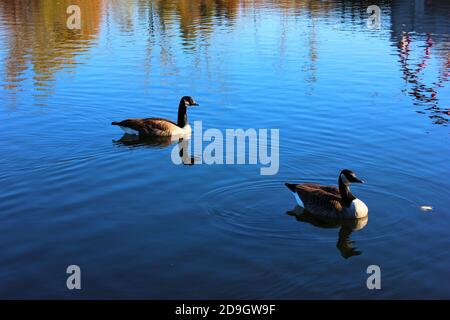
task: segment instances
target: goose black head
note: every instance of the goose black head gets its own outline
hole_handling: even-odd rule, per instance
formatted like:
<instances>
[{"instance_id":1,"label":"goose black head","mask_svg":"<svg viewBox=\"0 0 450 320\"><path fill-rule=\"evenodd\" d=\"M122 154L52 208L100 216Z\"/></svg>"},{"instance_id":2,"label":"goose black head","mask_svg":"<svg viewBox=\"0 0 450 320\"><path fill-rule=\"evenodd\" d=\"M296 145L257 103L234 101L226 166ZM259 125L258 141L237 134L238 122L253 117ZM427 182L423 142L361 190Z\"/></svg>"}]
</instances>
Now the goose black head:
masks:
<instances>
[{"instance_id":1,"label":"goose black head","mask_svg":"<svg viewBox=\"0 0 450 320\"><path fill-rule=\"evenodd\" d=\"M346 169L344 171L343 169L340 175L340 178L344 184L357 183L364 183L364 181L358 178L354 172L350 170Z\"/></svg>"},{"instance_id":2,"label":"goose black head","mask_svg":"<svg viewBox=\"0 0 450 320\"><path fill-rule=\"evenodd\" d=\"M184 106L188 107L193 106L198 106L198 102L197 104L194 99L192 97L188 96L184 96L181 100L181 103L185 105Z\"/></svg>"}]
</instances>

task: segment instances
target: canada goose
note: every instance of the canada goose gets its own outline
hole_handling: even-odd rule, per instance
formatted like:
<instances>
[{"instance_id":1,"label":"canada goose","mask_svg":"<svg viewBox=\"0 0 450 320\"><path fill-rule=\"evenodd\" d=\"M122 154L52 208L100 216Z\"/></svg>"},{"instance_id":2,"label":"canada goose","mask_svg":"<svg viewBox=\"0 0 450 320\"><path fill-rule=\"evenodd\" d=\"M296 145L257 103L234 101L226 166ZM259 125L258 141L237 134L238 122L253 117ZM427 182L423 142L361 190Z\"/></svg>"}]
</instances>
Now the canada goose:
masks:
<instances>
[{"instance_id":1,"label":"canada goose","mask_svg":"<svg viewBox=\"0 0 450 320\"><path fill-rule=\"evenodd\" d=\"M368 209L366 205L352 194L349 187L350 183L364 183L351 170L343 170L338 177L339 188L331 186L323 186L316 184L307 183L298 185L285 183L286 185L293 193L299 205L303 207L309 212L314 215L344 219L358 219L368 216Z\"/></svg>"},{"instance_id":2,"label":"canada goose","mask_svg":"<svg viewBox=\"0 0 450 320\"><path fill-rule=\"evenodd\" d=\"M136 135L143 137L157 136L164 137L182 136L191 134L191 128L188 122L187 113L187 108L191 106L199 106L190 96L184 96L180 102L178 112L178 122L176 123L166 119L158 118L130 119L119 122L112 122L112 125L120 126L127 134Z\"/></svg>"}]
</instances>

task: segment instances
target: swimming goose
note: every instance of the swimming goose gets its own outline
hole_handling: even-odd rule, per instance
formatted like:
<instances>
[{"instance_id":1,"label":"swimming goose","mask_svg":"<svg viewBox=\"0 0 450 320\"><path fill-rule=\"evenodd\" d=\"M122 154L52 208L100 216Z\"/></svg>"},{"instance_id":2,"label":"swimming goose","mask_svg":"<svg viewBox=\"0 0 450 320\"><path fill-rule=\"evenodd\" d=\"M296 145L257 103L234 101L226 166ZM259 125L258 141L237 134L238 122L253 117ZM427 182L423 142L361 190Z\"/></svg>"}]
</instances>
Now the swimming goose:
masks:
<instances>
[{"instance_id":1,"label":"swimming goose","mask_svg":"<svg viewBox=\"0 0 450 320\"><path fill-rule=\"evenodd\" d=\"M343 170L338 177L339 188L331 186L322 186L318 184L307 183L298 185L286 183L286 186L291 190L299 205L303 207L310 213L314 215L321 216L344 219L358 219L368 216L368 209L366 205L352 194L349 187L350 183L364 183L351 170Z\"/></svg>"},{"instance_id":2,"label":"swimming goose","mask_svg":"<svg viewBox=\"0 0 450 320\"><path fill-rule=\"evenodd\" d=\"M138 135L141 137L149 137L153 136L168 137L190 135L191 133L191 128L188 122L187 113L187 108L191 106L199 106L190 96L184 96L180 102L178 112L178 122L176 123L166 119L158 118L130 119L119 122L112 122L112 125L118 126L128 134L134 135Z\"/></svg>"}]
</instances>

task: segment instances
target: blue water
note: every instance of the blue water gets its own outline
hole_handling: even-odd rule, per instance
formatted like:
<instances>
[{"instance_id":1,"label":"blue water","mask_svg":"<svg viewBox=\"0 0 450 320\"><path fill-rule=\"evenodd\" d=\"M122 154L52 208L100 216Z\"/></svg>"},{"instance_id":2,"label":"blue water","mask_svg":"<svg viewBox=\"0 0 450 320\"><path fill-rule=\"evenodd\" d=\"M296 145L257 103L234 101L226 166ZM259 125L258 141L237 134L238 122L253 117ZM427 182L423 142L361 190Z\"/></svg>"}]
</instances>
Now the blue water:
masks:
<instances>
[{"instance_id":1,"label":"blue water","mask_svg":"<svg viewBox=\"0 0 450 320\"><path fill-rule=\"evenodd\" d=\"M234 298L277 299L450 298L450 219L448 191L450 187L449 68L450 6L447 1L397 1L381 3L381 29L368 29L366 5L347 1L137 1L77 1L82 11L82 31L67 30L65 26L68 1L0 1L0 120L3 136L0 143L0 298ZM126 145L116 142L123 134L109 123L132 117L164 117L175 120L179 98L191 94L201 106L188 112L190 121L202 121L203 129L280 129L280 167L277 176L260 176L260 165L175 165L170 158L174 146ZM316 182L335 186L340 169L350 168L368 183L351 190L369 206L369 220L357 225L317 226L286 214L296 203L283 182ZM66 289L66 266L79 265L82 271L82 291ZM382 290L367 290L367 266L379 264L382 274Z\"/></svg>"}]
</instances>

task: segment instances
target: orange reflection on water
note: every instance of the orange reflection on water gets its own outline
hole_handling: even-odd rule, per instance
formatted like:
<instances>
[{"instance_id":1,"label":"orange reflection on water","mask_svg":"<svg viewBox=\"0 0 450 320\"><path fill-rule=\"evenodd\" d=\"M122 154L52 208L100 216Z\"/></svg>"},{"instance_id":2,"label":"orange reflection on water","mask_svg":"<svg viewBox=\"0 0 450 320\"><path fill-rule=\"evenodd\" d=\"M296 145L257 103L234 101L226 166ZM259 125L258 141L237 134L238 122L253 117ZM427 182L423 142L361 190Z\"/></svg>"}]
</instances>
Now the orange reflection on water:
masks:
<instances>
[{"instance_id":1,"label":"orange reflection on water","mask_svg":"<svg viewBox=\"0 0 450 320\"><path fill-rule=\"evenodd\" d=\"M33 86L44 94L51 90L51 84L54 80L55 73L61 69L73 67L76 56L84 52L91 46L99 31L102 19L103 5L103 0L61 0L56 3L52 0L27 0L23 1L0 1L0 18L4 23L3 27L6 34L5 39L7 50L7 57L5 63L6 74L5 85L9 90L19 89L19 83L26 79L23 75L29 68L33 71ZM79 5L83 16L81 30L68 30L67 25L68 15L66 11L69 5Z\"/></svg>"}]
</instances>

